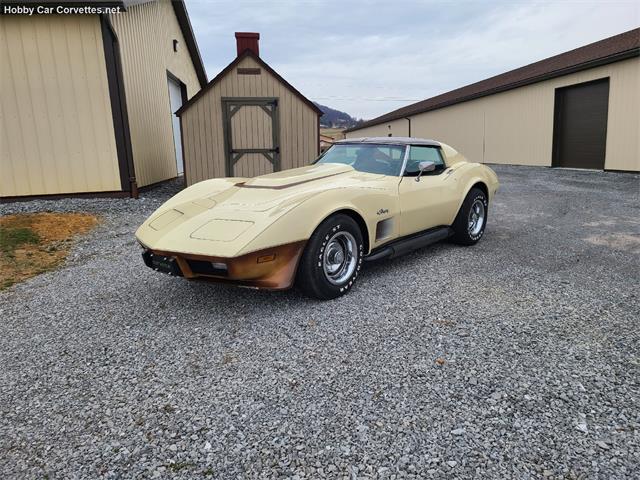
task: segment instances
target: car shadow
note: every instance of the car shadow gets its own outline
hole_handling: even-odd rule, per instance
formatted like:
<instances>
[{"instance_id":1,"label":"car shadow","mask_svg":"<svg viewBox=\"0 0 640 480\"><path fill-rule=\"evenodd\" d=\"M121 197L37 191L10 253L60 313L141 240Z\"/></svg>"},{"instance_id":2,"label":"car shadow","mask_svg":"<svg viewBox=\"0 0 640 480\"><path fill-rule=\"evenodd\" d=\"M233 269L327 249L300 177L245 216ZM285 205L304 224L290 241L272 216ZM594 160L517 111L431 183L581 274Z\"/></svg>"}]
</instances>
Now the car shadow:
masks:
<instances>
[{"instance_id":1,"label":"car shadow","mask_svg":"<svg viewBox=\"0 0 640 480\"><path fill-rule=\"evenodd\" d=\"M286 312L287 317L298 320L314 314L318 308L326 309L327 305L337 302L361 301L362 297L380 281L389 281L389 277L396 277L401 280L403 271L419 262L427 262L437 256L449 254L451 250L463 248L449 242L441 242L414 251L396 258L384 259L373 262L366 262L353 294L326 301L307 297L302 291L295 287L288 290L276 291L252 289L206 281L187 280L149 272L152 276L146 286L145 295L151 304L180 305L174 311L176 317L186 321L190 318L197 319L218 320L223 324L231 319L235 321L243 319L249 323L266 316L281 315Z\"/></svg>"}]
</instances>

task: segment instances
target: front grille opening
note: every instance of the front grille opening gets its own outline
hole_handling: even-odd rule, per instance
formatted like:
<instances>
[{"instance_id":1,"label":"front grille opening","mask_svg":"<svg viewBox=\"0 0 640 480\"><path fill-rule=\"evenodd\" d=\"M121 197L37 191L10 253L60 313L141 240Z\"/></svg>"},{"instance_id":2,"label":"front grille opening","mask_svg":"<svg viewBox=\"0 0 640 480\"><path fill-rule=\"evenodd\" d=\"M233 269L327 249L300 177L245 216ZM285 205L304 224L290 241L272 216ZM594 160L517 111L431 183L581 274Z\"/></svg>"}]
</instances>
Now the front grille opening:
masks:
<instances>
[{"instance_id":1,"label":"front grille opening","mask_svg":"<svg viewBox=\"0 0 640 480\"><path fill-rule=\"evenodd\" d=\"M215 264L215 267L212 262L199 260L186 260L191 270L194 274L207 275L225 277L228 275L228 271L226 265L222 266L222 264Z\"/></svg>"}]
</instances>

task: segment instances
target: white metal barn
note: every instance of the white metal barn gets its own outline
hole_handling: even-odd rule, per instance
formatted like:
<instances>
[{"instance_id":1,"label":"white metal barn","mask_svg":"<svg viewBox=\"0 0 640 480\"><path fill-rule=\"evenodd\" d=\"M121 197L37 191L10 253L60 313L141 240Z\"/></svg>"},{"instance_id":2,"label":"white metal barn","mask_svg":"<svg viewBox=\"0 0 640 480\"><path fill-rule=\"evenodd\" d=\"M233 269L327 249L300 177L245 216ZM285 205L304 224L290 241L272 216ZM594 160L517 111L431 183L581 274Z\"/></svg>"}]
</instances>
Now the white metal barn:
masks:
<instances>
[{"instance_id":1,"label":"white metal barn","mask_svg":"<svg viewBox=\"0 0 640 480\"><path fill-rule=\"evenodd\" d=\"M370 136L413 136L437 139L452 145L471 160L481 162L628 171L640 171L640 29L635 29L496 76L393 111L346 131L347 138Z\"/></svg>"},{"instance_id":2,"label":"white metal barn","mask_svg":"<svg viewBox=\"0 0 640 480\"><path fill-rule=\"evenodd\" d=\"M181 175L182 165L178 126L179 121L173 112L206 84L207 78L183 0L103 1L102 6L120 9L119 13L102 14L0 15L0 160L0 198L58 195L136 196L138 189ZM77 6L88 5L92 3L61 0L54 4Z\"/></svg>"}]
</instances>

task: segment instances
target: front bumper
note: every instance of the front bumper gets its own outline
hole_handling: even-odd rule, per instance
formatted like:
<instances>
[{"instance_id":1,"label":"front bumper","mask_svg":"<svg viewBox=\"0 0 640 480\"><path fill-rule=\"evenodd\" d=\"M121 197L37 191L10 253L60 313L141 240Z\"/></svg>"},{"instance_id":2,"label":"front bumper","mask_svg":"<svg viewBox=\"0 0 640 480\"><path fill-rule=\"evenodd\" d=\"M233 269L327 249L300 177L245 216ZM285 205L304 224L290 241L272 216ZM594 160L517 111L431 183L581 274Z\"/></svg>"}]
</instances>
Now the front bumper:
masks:
<instances>
[{"instance_id":1,"label":"front bumper","mask_svg":"<svg viewBox=\"0 0 640 480\"><path fill-rule=\"evenodd\" d=\"M298 264L306 243L305 240L291 243L254 252L233 258L197 255L175 252L159 251L146 248L143 254L143 259L146 265L155 270L189 279L211 281L221 283L229 283L247 287L263 289L280 290L288 289L293 285Z\"/></svg>"}]
</instances>

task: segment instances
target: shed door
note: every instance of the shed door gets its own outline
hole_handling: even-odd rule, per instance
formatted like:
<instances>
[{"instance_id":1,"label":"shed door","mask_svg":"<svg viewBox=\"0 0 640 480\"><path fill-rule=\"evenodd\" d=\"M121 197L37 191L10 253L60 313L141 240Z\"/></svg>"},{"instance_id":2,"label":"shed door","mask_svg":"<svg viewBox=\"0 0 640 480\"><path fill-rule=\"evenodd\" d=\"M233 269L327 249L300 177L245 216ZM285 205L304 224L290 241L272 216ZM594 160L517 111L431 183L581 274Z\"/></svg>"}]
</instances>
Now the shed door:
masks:
<instances>
[{"instance_id":1,"label":"shed door","mask_svg":"<svg viewBox=\"0 0 640 480\"><path fill-rule=\"evenodd\" d=\"M604 169L605 159L609 85L609 78L559 89L555 93L555 109L553 166L560 167L595 169Z\"/></svg>"},{"instance_id":2,"label":"shed door","mask_svg":"<svg viewBox=\"0 0 640 480\"><path fill-rule=\"evenodd\" d=\"M280 148L278 110L278 98L223 98L223 124L225 140L225 155L227 176L235 176L252 177L269 173L280 170Z\"/></svg>"}]
</instances>

